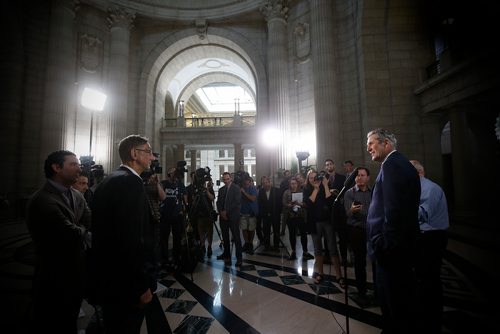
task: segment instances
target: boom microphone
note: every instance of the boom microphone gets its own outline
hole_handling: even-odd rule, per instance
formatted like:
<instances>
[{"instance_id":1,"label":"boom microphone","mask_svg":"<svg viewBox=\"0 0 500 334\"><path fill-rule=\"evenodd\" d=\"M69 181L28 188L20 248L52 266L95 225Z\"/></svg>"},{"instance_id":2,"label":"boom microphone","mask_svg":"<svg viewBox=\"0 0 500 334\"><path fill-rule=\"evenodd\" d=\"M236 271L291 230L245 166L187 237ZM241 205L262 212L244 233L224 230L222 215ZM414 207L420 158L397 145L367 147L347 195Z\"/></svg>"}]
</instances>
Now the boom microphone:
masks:
<instances>
[{"instance_id":1,"label":"boom microphone","mask_svg":"<svg viewBox=\"0 0 500 334\"><path fill-rule=\"evenodd\" d=\"M334 202L335 205L335 202L340 198L342 197L346 190L347 190L354 186L355 182L355 179L358 174L358 170L356 168L349 176L344 183L344 185L340 192L338 194Z\"/></svg>"},{"instance_id":2,"label":"boom microphone","mask_svg":"<svg viewBox=\"0 0 500 334\"><path fill-rule=\"evenodd\" d=\"M348 189L355 185L355 179L358 174L358 169L355 169L349 176L344 183L344 187L348 188Z\"/></svg>"}]
</instances>

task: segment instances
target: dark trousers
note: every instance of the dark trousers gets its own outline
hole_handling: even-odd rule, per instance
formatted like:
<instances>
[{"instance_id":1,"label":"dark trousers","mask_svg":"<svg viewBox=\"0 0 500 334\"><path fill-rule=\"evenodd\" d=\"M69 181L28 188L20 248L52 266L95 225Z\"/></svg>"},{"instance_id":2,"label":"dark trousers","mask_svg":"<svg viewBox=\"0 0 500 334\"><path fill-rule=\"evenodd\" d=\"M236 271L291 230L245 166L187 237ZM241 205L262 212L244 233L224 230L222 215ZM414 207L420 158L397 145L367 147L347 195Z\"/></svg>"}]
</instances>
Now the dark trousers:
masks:
<instances>
[{"instance_id":1,"label":"dark trousers","mask_svg":"<svg viewBox=\"0 0 500 334\"><path fill-rule=\"evenodd\" d=\"M144 308L138 307L140 306L121 303L115 304L106 304L102 305L104 325L107 334L135 334L140 333L140 329L144 318Z\"/></svg>"},{"instance_id":2,"label":"dark trousers","mask_svg":"<svg viewBox=\"0 0 500 334\"><path fill-rule=\"evenodd\" d=\"M388 264L386 260L382 263L376 259L376 284L377 294L382 311L383 331L384 334L398 334L419 333L416 327L417 323L417 317L416 308L417 304L416 289L416 280L412 266L409 263L409 256L405 258L400 253L399 260L392 260Z\"/></svg>"},{"instance_id":3,"label":"dark trousers","mask_svg":"<svg viewBox=\"0 0 500 334\"><path fill-rule=\"evenodd\" d=\"M41 287L39 288L48 290L35 291L33 306L33 322L32 326L33 332L58 333L77 333L77 321L81 304L83 299L82 295L73 295L71 289L67 289Z\"/></svg>"},{"instance_id":4,"label":"dark trousers","mask_svg":"<svg viewBox=\"0 0 500 334\"><path fill-rule=\"evenodd\" d=\"M296 251L296 247L297 229L300 233L300 236L302 248L304 253L308 252L307 239L307 231L305 222L303 218L287 218L287 224L289 231L289 239L292 251L294 252Z\"/></svg>"},{"instance_id":5,"label":"dark trousers","mask_svg":"<svg viewBox=\"0 0 500 334\"><path fill-rule=\"evenodd\" d=\"M366 239L366 229L361 227L349 226L349 239L350 243L354 256L354 266L356 285L359 295L363 296L366 295L367 286L366 281L367 277L366 266L366 258L367 254Z\"/></svg>"},{"instance_id":6,"label":"dark trousers","mask_svg":"<svg viewBox=\"0 0 500 334\"><path fill-rule=\"evenodd\" d=\"M334 231L338 240L339 253L342 261L347 261L347 254L349 235L349 234L347 225L344 220L343 222L336 222L334 225Z\"/></svg>"},{"instance_id":7,"label":"dark trousers","mask_svg":"<svg viewBox=\"0 0 500 334\"><path fill-rule=\"evenodd\" d=\"M438 230L419 234L419 252L417 257L416 272L418 287L420 318L426 333L441 333L443 306L443 289L441 279L441 268L443 255L447 245L447 238L446 231Z\"/></svg>"},{"instance_id":8,"label":"dark trousers","mask_svg":"<svg viewBox=\"0 0 500 334\"><path fill-rule=\"evenodd\" d=\"M183 237L184 233L184 227L183 216L175 216L173 217L168 217L162 218L160 225L160 246L162 262L164 263L168 261L169 255L168 243L171 232L172 234L173 245L172 252L172 256L175 262L179 261L181 246L181 241Z\"/></svg>"},{"instance_id":9,"label":"dark trousers","mask_svg":"<svg viewBox=\"0 0 500 334\"><path fill-rule=\"evenodd\" d=\"M224 250L223 255L224 259L231 259L231 240L229 234L230 230L235 244L236 252L236 256L237 260L242 260L242 249L241 238L240 234L239 221L235 221L225 220L221 218L220 223L221 231L224 244Z\"/></svg>"},{"instance_id":10,"label":"dark trousers","mask_svg":"<svg viewBox=\"0 0 500 334\"><path fill-rule=\"evenodd\" d=\"M271 227L272 227L273 235L273 246L275 247L279 247L280 235L280 217L266 216L262 216L263 227L264 231L264 243L266 247L270 246L271 231Z\"/></svg>"}]
</instances>

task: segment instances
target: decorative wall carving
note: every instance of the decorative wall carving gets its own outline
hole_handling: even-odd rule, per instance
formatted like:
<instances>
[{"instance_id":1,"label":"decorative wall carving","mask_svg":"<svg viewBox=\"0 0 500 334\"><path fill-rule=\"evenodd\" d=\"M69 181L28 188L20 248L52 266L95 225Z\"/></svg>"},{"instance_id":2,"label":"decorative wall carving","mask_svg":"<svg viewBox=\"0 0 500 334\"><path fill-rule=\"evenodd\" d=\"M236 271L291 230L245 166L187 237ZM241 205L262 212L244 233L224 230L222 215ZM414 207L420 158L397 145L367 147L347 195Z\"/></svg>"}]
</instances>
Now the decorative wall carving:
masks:
<instances>
[{"instance_id":1,"label":"decorative wall carving","mask_svg":"<svg viewBox=\"0 0 500 334\"><path fill-rule=\"evenodd\" d=\"M135 14L118 7L113 8L108 8L108 15L107 19L110 28L115 27L122 27L129 30L133 28L133 22L135 18Z\"/></svg>"},{"instance_id":2,"label":"decorative wall carving","mask_svg":"<svg viewBox=\"0 0 500 334\"><path fill-rule=\"evenodd\" d=\"M97 37L92 35L86 34L82 34L79 39L78 52L78 58L80 66L84 71L91 73L101 72L103 52L103 41Z\"/></svg>"},{"instance_id":3,"label":"decorative wall carving","mask_svg":"<svg viewBox=\"0 0 500 334\"><path fill-rule=\"evenodd\" d=\"M206 20L201 19L195 21L196 31L201 41L205 39L207 35L208 25Z\"/></svg>"},{"instance_id":4,"label":"decorative wall carving","mask_svg":"<svg viewBox=\"0 0 500 334\"><path fill-rule=\"evenodd\" d=\"M267 21L277 18L287 20L288 16L289 9L287 0L268 0L266 4L260 8L261 13L262 13Z\"/></svg>"},{"instance_id":5,"label":"decorative wall carving","mask_svg":"<svg viewBox=\"0 0 500 334\"><path fill-rule=\"evenodd\" d=\"M300 22L295 26L294 33L295 49L294 47L295 55L295 59L297 63L303 63L309 60L311 50L310 29L309 24Z\"/></svg>"}]
</instances>

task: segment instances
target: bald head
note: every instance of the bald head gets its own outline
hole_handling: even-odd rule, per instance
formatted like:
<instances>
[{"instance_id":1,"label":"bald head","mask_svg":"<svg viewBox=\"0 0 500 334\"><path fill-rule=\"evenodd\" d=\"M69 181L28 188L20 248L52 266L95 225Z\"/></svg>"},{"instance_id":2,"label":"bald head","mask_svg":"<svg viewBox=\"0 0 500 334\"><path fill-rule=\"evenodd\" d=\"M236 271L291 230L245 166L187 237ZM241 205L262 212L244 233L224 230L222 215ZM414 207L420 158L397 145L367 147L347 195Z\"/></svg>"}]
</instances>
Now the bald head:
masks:
<instances>
[{"instance_id":1,"label":"bald head","mask_svg":"<svg viewBox=\"0 0 500 334\"><path fill-rule=\"evenodd\" d=\"M423 165L417 160L410 160L410 163L416 168L418 173L420 177L424 177L425 175L425 171Z\"/></svg>"}]
</instances>

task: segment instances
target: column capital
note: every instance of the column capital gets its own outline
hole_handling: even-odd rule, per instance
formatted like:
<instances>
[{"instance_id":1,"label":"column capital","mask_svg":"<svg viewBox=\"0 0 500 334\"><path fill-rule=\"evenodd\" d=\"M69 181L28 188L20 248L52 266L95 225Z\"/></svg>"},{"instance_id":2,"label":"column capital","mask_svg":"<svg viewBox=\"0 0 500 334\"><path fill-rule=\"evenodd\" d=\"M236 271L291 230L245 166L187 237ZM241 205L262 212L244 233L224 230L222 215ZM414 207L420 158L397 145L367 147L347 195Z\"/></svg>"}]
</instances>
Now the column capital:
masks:
<instances>
[{"instance_id":1,"label":"column capital","mask_svg":"<svg viewBox=\"0 0 500 334\"><path fill-rule=\"evenodd\" d=\"M281 19L286 22L288 15L289 9L288 4L288 0L267 0L266 4L259 9L264 16L266 21L270 21L274 19Z\"/></svg>"},{"instance_id":2,"label":"column capital","mask_svg":"<svg viewBox=\"0 0 500 334\"><path fill-rule=\"evenodd\" d=\"M76 13L80 8L80 0L54 0L53 2L53 6L63 8L69 11L74 15L76 14Z\"/></svg>"},{"instance_id":3,"label":"column capital","mask_svg":"<svg viewBox=\"0 0 500 334\"><path fill-rule=\"evenodd\" d=\"M108 8L108 15L107 19L108 23L110 29L116 27L121 27L130 30L133 26L133 22L135 19L135 13L132 13L122 8L118 7L114 7L112 8Z\"/></svg>"}]
</instances>

